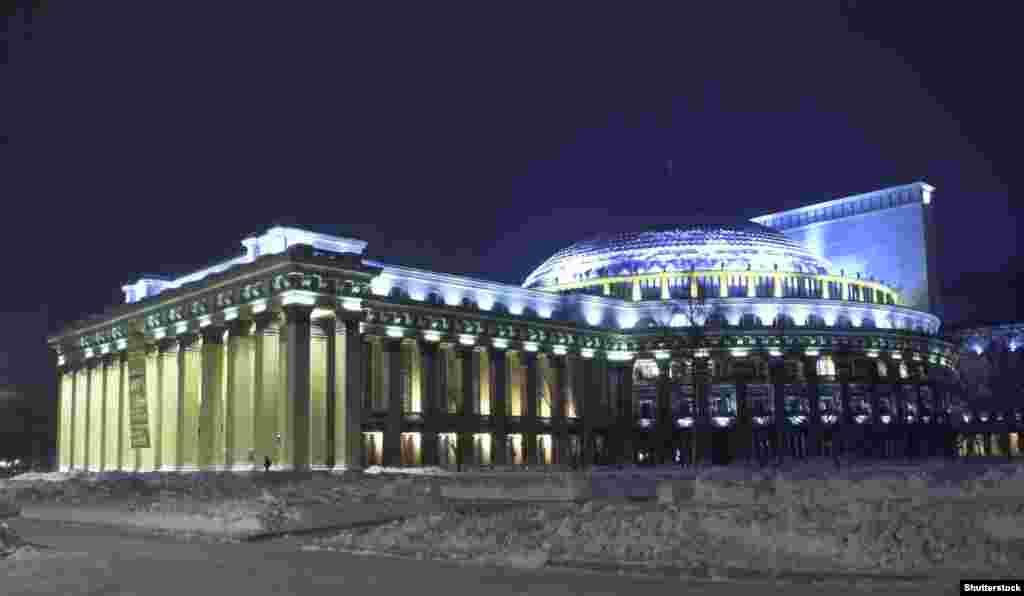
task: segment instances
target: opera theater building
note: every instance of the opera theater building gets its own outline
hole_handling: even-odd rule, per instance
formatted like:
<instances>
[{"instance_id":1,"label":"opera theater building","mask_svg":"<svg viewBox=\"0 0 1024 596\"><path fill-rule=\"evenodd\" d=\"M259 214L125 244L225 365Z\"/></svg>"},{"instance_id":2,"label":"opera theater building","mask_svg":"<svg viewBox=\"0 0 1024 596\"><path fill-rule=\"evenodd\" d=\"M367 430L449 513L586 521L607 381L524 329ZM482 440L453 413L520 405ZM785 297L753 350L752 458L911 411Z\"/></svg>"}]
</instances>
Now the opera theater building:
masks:
<instances>
[{"instance_id":1,"label":"opera theater building","mask_svg":"<svg viewBox=\"0 0 1024 596\"><path fill-rule=\"evenodd\" d=\"M955 374L959 350L939 334L932 186L914 183L742 221L677 225L579 239L542 263L518 286L372 261L364 241L280 226L241 240L245 253L224 263L174 279L147 277L124 286L125 303L69 327L47 341L59 355L59 467L63 470L252 470L269 457L277 469L346 469L367 466L589 465L612 463L704 463L854 453L869 457L943 454L950 450L959 406Z\"/></svg>"}]
</instances>

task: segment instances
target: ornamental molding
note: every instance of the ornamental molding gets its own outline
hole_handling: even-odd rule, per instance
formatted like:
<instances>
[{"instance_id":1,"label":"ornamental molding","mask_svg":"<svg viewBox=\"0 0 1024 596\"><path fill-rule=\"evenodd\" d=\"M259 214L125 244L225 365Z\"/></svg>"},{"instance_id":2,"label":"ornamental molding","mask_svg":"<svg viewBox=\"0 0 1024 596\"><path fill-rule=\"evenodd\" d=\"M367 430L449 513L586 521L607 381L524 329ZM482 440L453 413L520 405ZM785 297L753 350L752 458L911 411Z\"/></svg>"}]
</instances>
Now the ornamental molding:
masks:
<instances>
[{"instance_id":1,"label":"ornamental molding","mask_svg":"<svg viewBox=\"0 0 1024 596\"><path fill-rule=\"evenodd\" d=\"M552 306L557 305L562 297L552 293L524 288L514 285L443 273L434 272L407 267L387 264L364 259L365 264L381 268L380 278L385 281L397 281L412 282L423 286L423 290L428 294L433 291L442 291L446 288L464 292L482 291L492 293L497 301L501 301L501 297L516 297L531 301L540 301ZM397 284L391 283L392 288Z\"/></svg>"},{"instance_id":2,"label":"ornamental molding","mask_svg":"<svg viewBox=\"0 0 1024 596\"><path fill-rule=\"evenodd\" d=\"M128 305L133 312L117 316L110 320L79 330L73 330L47 339L52 346L66 344L69 337L77 348L98 347L128 337L130 327L137 324L146 332L157 335L166 335L166 328L184 325L190 329L195 321L201 326L214 315L224 317L224 312L245 304L253 304L292 289L315 292L329 298L334 295L341 298L364 295L368 292L369 279L350 279L342 276L352 273L346 270L333 272L333 277L326 271L291 270L273 275L274 271L296 267L294 263L285 262L190 292L184 295L157 300L147 306Z\"/></svg>"}]
</instances>

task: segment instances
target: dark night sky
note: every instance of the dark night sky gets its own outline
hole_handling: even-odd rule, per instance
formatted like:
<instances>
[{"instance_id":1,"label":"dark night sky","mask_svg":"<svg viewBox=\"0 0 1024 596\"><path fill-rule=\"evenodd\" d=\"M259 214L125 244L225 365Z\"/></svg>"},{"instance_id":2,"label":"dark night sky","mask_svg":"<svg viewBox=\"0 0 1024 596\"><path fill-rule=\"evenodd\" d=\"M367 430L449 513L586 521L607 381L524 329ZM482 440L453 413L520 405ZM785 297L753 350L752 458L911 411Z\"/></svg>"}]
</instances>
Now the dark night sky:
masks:
<instances>
[{"instance_id":1,"label":"dark night sky","mask_svg":"<svg viewBox=\"0 0 1024 596\"><path fill-rule=\"evenodd\" d=\"M368 240L370 255L382 260L516 283L552 252L593 233L684 221L695 214L748 217L853 193L925 179L935 186L941 269L952 320L1019 319L1018 201L1009 199L1010 177L1019 173L1019 106L1016 20L1008 13L954 10L943 3L717 2L712 10L653 3L601 12L589 4L531 9L509 4L391 3L372 13L351 3L316 3L317 9L278 2L54 2L29 25L10 18L8 63L0 71L0 194L6 223L0 241L4 262L0 336L0 382L50 382L52 371L41 346L46 332L121 300L120 286L146 272L185 273L235 250L240 239L283 217ZM673 178L662 175L666 158L675 161Z\"/></svg>"}]
</instances>

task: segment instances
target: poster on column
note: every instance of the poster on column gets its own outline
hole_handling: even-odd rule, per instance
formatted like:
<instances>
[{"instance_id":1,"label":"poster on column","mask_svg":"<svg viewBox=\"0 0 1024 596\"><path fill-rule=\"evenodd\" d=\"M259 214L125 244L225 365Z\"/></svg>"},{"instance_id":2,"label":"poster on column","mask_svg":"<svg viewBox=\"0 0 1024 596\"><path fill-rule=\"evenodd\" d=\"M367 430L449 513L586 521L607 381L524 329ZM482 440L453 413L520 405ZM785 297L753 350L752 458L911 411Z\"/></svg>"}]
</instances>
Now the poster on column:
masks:
<instances>
[{"instance_id":1,"label":"poster on column","mask_svg":"<svg viewBox=\"0 0 1024 596\"><path fill-rule=\"evenodd\" d=\"M133 449L150 447L145 375L146 367L146 357L144 351L136 351L130 353L128 357L128 369L130 416L130 442Z\"/></svg>"}]
</instances>

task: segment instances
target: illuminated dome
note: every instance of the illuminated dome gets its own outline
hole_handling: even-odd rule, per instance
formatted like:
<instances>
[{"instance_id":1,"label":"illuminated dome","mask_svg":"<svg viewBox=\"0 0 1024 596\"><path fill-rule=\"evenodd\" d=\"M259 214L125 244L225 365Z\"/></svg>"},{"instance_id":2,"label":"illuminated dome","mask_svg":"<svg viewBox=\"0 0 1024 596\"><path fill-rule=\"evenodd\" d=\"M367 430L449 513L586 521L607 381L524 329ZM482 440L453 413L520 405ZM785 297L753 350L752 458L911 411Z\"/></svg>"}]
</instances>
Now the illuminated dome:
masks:
<instances>
[{"instance_id":1,"label":"illuminated dome","mask_svg":"<svg viewBox=\"0 0 1024 596\"><path fill-rule=\"evenodd\" d=\"M600 236L576 243L549 258L526 278L523 287L540 289L599 279L678 271L772 271L817 274L827 274L832 268L828 261L815 255L804 245L771 228L752 222L721 224L702 224L657 228L644 231Z\"/></svg>"}]
</instances>

